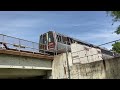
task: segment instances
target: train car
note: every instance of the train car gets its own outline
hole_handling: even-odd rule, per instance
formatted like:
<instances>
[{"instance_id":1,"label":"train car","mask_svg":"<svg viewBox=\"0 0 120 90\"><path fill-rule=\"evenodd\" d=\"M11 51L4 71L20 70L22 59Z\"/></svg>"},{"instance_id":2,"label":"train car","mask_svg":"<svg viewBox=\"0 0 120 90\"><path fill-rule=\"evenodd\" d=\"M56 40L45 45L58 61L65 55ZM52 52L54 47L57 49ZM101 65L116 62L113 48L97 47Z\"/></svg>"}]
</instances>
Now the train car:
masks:
<instances>
[{"instance_id":1,"label":"train car","mask_svg":"<svg viewBox=\"0 0 120 90\"><path fill-rule=\"evenodd\" d=\"M71 51L71 46L69 46L73 43L76 43L84 45L91 47L97 48L101 49L101 51L103 54L112 56L114 54L108 50L104 48L99 47L94 45L80 40L70 37L66 35L61 34L54 31L50 31L46 33L45 33L41 35L40 34L40 38L39 45L40 51L44 50L48 53L55 53L53 52L62 53L67 51L65 50L70 51Z\"/></svg>"},{"instance_id":2,"label":"train car","mask_svg":"<svg viewBox=\"0 0 120 90\"><path fill-rule=\"evenodd\" d=\"M67 41L69 40L69 38L65 36L54 31L50 31L46 33L45 33L41 35L40 34L40 39L39 43L40 47L39 45L40 51L43 50L45 50L47 52L51 52L52 53L56 51L57 51L57 53L65 52L66 48L67 48L69 52L70 50L70 42L73 43L74 42L71 38L71 41Z\"/></svg>"}]
</instances>

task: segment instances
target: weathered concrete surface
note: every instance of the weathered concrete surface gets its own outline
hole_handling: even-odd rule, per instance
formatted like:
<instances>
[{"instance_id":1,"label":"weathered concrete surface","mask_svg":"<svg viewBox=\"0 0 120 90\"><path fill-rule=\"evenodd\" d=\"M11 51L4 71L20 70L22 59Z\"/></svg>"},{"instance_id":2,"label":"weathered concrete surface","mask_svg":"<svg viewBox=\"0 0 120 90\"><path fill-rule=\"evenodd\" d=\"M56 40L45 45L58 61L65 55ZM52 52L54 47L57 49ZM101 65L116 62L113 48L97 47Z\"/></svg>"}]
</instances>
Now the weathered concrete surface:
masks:
<instances>
[{"instance_id":1,"label":"weathered concrete surface","mask_svg":"<svg viewBox=\"0 0 120 90\"><path fill-rule=\"evenodd\" d=\"M22 56L26 57L24 56L29 57L41 59L52 60L53 60L53 56L45 55L43 55L39 53L34 53L33 55L33 52L23 51L14 50L13 48L13 50L11 49L12 50L0 49L0 54L4 54L13 55Z\"/></svg>"},{"instance_id":2,"label":"weathered concrete surface","mask_svg":"<svg viewBox=\"0 0 120 90\"><path fill-rule=\"evenodd\" d=\"M69 58L68 62L69 60L70 70L70 75L71 79L120 79L120 57L111 59L97 61L84 64L74 64L70 63L71 61L71 55L70 52L68 56ZM52 71L53 79L59 79L68 78L67 66L66 61L66 54L64 54L66 53L55 56L54 60L53 61Z\"/></svg>"},{"instance_id":3,"label":"weathered concrete surface","mask_svg":"<svg viewBox=\"0 0 120 90\"><path fill-rule=\"evenodd\" d=\"M65 79L68 78L68 70L67 66L66 53L62 53L62 54L55 56L53 61L52 68L52 75L53 79L57 79L61 78ZM68 53L68 63L71 68L73 66L72 62L71 53Z\"/></svg>"},{"instance_id":4,"label":"weathered concrete surface","mask_svg":"<svg viewBox=\"0 0 120 90\"><path fill-rule=\"evenodd\" d=\"M87 64L89 63L85 64L77 64L73 65L73 67L71 69L71 79L105 79L106 78L105 73L105 71L103 63L100 61L91 63Z\"/></svg>"},{"instance_id":5,"label":"weathered concrete surface","mask_svg":"<svg viewBox=\"0 0 120 90\"><path fill-rule=\"evenodd\" d=\"M120 57L117 57L117 58L105 60L105 66L106 74L106 78L111 79L120 79Z\"/></svg>"},{"instance_id":6,"label":"weathered concrete surface","mask_svg":"<svg viewBox=\"0 0 120 90\"><path fill-rule=\"evenodd\" d=\"M0 69L0 79L9 79L13 78L11 79L24 78L31 77L42 76L46 75L46 71L42 70L38 70L24 69L12 69L8 68L10 69L6 68L8 69Z\"/></svg>"},{"instance_id":7,"label":"weathered concrete surface","mask_svg":"<svg viewBox=\"0 0 120 90\"><path fill-rule=\"evenodd\" d=\"M47 75L47 72L49 75L49 71L52 71L52 61L50 60L36 58L26 57L14 55L2 54L0 54L0 78L10 78L25 77L29 77L40 76ZM50 75L49 76L50 78Z\"/></svg>"},{"instance_id":8,"label":"weathered concrete surface","mask_svg":"<svg viewBox=\"0 0 120 90\"><path fill-rule=\"evenodd\" d=\"M46 79L53 79L52 74L52 70L48 70L50 71L47 71Z\"/></svg>"},{"instance_id":9,"label":"weathered concrete surface","mask_svg":"<svg viewBox=\"0 0 120 90\"><path fill-rule=\"evenodd\" d=\"M0 68L3 68L1 67L6 68L4 67L8 68L6 67L11 68L15 68L30 69L41 69L46 70L44 69L49 70L53 68L51 68L52 66L52 61L43 59L32 58L30 57L25 57L12 55L0 54Z\"/></svg>"},{"instance_id":10,"label":"weathered concrete surface","mask_svg":"<svg viewBox=\"0 0 120 90\"><path fill-rule=\"evenodd\" d=\"M74 43L72 44L71 45L71 51L72 55L73 63L79 63L83 64L92 62L99 61L103 60L103 55L100 49L91 47L88 46L75 43Z\"/></svg>"}]
</instances>

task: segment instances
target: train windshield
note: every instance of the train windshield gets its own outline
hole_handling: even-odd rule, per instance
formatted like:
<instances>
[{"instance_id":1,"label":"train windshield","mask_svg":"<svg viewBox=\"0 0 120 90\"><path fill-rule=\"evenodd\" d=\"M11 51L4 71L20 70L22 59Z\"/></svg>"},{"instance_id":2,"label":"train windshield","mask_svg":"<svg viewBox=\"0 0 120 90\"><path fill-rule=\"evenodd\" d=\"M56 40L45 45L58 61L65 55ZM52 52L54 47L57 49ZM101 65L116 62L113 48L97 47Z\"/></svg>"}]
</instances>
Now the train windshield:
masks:
<instances>
[{"instance_id":1,"label":"train windshield","mask_svg":"<svg viewBox=\"0 0 120 90\"><path fill-rule=\"evenodd\" d=\"M40 36L40 42L41 44L45 44L49 43L54 42L54 40L53 33L51 32L47 32L49 33L46 33Z\"/></svg>"},{"instance_id":2,"label":"train windshield","mask_svg":"<svg viewBox=\"0 0 120 90\"><path fill-rule=\"evenodd\" d=\"M39 45L40 49L45 50L47 50L47 34L46 33L40 36L40 41Z\"/></svg>"},{"instance_id":3,"label":"train windshield","mask_svg":"<svg viewBox=\"0 0 120 90\"><path fill-rule=\"evenodd\" d=\"M39 40L40 44L43 44L43 35L40 36L40 42Z\"/></svg>"},{"instance_id":4,"label":"train windshield","mask_svg":"<svg viewBox=\"0 0 120 90\"><path fill-rule=\"evenodd\" d=\"M49 43L54 42L53 32L48 32L48 41Z\"/></svg>"},{"instance_id":5,"label":"train windshield","mask_svg":"<svg viewBox=\"0 0 120 90\"><path fill-rule=\"evenodd\" d=\"M47 44L47 37L46 36L48 35L44 34L40 36L40 43L43 44Z\"/></svg>"},{"instance_id":6,"label":"train windshield","mask_svg":"<svg viewBox=\"0 0 120 90\"><path fill-rule=\"evenodd\" d=\"M43 44L47 44L47 35L45 33L43 36Z\"/></svg>"}]
</instances>

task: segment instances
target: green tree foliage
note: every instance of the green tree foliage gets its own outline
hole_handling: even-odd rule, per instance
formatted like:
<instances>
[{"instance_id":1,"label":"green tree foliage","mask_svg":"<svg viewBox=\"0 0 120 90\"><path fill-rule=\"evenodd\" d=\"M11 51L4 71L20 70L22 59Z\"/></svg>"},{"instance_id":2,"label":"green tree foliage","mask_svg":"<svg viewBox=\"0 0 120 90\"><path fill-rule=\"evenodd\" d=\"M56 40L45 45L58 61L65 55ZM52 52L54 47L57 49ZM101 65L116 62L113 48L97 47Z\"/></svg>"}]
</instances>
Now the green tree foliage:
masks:
<instances>
[{"instance_id":1,"label":"green tree foliage","mask_svg":"<svg viewBox=\"0 0 120 90\"><path fill-rule=\"evenodd\" d=\"M107 11L107 13L111 15L113 18L114 23L115 22L120 20L120 11Z\"/></svg>"},{"instance_id":2,"label":"green tree foliage","mask_svg":"<svg viewBox=\"0 0 120 90\"><path fill-rule=\"evenodd\" d=\"M116 34L120 34L120 24L115 32Z\"/></svg>"},{"instance_id":3,"label":"green tree foliage","mask_svg":"<svg viewBox=\"0 0 120 90\"><path fill-rule=\"evenodd\" d=\"M120 20L120 11L107 11L107 13L111 15L113 17L112 21L113 19L113 22L119 22ZM112 49L112 50L118 53L120 53L120 42L117 42L111 45L113 46ZM116 34L120 34L120 24L115 31Z\"/></svg>"},{"instance_id":4,"label":"green tree foliage","mask_svg":"<svg viewBox=\"0 0 120 90\"><path fill-rule=\"evenodd\" d=\"M118 52L116 53L120 53L120 42L116 42L116 43L112 45L112 47L113 45L112 50Z\"/></svg>"},{"instance_id":5,"label":"green tree foliage","mask_svg":"<svg viewBox=\"0 0 120 90\"><path fill-rule=\"evenodd\" d=\"M113 17L112 21L113 19L113 22L117 22L120 21L120 11L107 11L107 13L111 15ZM116 34L120 34L120 24L115 31Z\"/></svg>"}]
</instances>

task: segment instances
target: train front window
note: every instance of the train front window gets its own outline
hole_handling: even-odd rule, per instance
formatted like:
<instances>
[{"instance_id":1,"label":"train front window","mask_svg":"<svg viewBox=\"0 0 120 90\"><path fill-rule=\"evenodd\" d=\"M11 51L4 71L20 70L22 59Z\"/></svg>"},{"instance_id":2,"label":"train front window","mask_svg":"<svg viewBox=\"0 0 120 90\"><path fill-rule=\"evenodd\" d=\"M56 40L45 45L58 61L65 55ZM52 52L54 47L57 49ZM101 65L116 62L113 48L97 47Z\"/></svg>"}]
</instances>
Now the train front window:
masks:
<instances>
[{"instance_id":1,"label":"train front window","mask_svg":"<svg viewBox=\"0 0 120 90\"><path fill-rule=\"evenodd\" d=\"M48 34L48 40L49 44L50 42L54 42L54 39L53 34L54 33L50 32Z\"/></svg>"},{"instance_id":2,"label":"train front window","mask_svg":"<svg viewBox=\"0 0 120 90\"><path fill-rule=\"evenodd\" d=\"M40 43L43 43L43 35L41 35L40 38Z\"/></svg>"},{"instance_id":3,"label":"train front window","mask_svg":"<svg viewBox=\"0 0 120 90\"><path fill-rule=\"evenodd\" d=\"M47 37L45 33L43 36L43 44L47 44Z\"/></svg>"}]
</instances>

